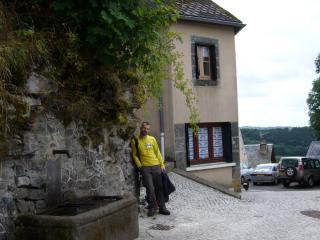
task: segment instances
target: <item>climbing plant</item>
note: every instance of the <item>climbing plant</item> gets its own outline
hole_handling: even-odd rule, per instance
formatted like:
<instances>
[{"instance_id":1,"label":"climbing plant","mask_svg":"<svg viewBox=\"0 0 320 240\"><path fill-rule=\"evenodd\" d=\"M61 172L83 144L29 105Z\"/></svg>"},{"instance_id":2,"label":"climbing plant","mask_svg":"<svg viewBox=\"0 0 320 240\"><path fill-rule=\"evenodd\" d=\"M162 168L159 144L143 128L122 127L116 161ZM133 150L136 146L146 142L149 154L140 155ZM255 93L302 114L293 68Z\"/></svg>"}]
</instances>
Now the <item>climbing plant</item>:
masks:
<instances>
[{"instance_id":1,"label":"climbing plant","mask_svg":"<svg viewBox=\"0 0 320 240\"><path fill-rule=\"evenodd\" d=\"M23 86L32 72L40 74L55 82L58 91L42 99L43 103L66 123L75 120L86 124L87 128L113 124L121 124L126 122L128 114L135 108L140 106L150 97L157 98L161 95L163 79L172 78L175 86L185 94L193 123L197 118L194 95L184 79L178 53L174 52L174 42L179 40L179 36L169 30L169 26L177 20L178 14L174 7L175 1L157 0L28 0L21 1L1 0L0 7L0 117L1 126L0 141L14 135L19 126L24 126L27 120L24 100L26 96ZM133 97L128 101L128 93L133 93ZM168 66L173 66L173 70L168 72Z\"/></svg>"}]
</instances>

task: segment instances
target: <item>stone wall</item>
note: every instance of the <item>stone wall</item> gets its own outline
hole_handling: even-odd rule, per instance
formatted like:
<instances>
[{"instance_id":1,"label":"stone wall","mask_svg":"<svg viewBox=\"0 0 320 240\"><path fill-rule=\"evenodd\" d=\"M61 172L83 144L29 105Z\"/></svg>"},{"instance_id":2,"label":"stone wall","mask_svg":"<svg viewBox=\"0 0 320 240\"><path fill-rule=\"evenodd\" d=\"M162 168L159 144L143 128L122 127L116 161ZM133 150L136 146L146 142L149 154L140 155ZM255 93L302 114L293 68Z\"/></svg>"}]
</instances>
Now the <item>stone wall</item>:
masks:
<instances>
[{"instance_id":1,"label":"stone wall","mask_svg":"<svg viewBox=\"0 0 320 240\"><path fill-rule=\"evenodd\" d=\"M14 228L12 220L17 214L26 213L35 213L51 204L55 204L65 199L69 200L86 195L131 195L135 193L134 174L134 168L132 164L130 155L131 151L129 144L129 139L123 139L115 134L122 128L116 127L104 132L106 142L102 145L95 149L82 147L79 143L79 138L85 133L72 124L65 129L52 115L44 113L37 118L31 131L25 133L23 143L24 147L22 152L0 159L0 191L1 195L0 200L0 239L12 239ZM65 154L53 154L53 150L67 150L69 157Z\"/></svg>"},{"instance_id":2,"label":"stone wall","mask_svg":"<svg viewBox=\"0 0 320 240\"><path fill-rule=\"evenodd\" d=\"M29 86L33 86L35 97L29 100L30 108L38 110L30 113L32 120L29 130L23 133L12 142L8 156L0 156L0 239L14 239L14 219L17 215L25 213L36 213L50 206L65 200L72 200L82 196L95 195L135 195L136 191L135 184L135 172L130 155L130 134L122 134L128 131L127 126L113 126L108 129L103 129L100 134L104 139L104 143L94 147L92 142L82 127L73 123L65 126L51 113L41 107L41 102L36 94L44 88L39 89L39 85L35 79ZM80 139L86 139L85 144L80 144Z\"/></svg>"}]
</instances>

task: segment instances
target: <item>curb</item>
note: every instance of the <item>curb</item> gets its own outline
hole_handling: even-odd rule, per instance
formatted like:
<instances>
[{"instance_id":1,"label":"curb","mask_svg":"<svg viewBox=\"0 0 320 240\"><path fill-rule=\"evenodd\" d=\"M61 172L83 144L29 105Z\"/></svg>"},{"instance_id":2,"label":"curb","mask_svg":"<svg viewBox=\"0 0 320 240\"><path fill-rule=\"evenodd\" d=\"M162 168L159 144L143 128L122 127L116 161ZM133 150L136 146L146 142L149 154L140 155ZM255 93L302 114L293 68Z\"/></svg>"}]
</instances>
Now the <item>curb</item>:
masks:
<instances>
[{"instance_id":1,"label":"curb","mask_svg":"<svg viewBox=\"0 0 320 240\"><path fill-rule=\"evenodd\" d=\"M221 192L235 198L240 199L241 199L241 195L232 191L231 191L225 187L216 183L210 182L204 179L194 175L191 173L184 171L180 169L175 168L171 170L173 172L187 178L192 180L203 185L205 185Z\"/></svg>"}]
</instances>

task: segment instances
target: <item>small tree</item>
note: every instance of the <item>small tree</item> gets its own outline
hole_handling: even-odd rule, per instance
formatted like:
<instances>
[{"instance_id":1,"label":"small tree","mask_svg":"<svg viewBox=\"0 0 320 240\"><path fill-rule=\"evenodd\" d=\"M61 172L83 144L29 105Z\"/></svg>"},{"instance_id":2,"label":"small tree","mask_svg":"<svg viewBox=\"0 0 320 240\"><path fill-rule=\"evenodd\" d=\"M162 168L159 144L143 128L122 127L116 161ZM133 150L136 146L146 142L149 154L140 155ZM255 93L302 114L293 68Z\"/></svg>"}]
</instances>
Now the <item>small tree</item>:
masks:
<instances>
[{"instance_id":1,"label":"small tree","mask_svg":"<svg viewBox=\"0 0 320 240\"><path fill-rule=\"evenodd\" d=\"M316 137L320 140L320 77L317 78L317 79L313 81L313 86L311 91L309 94L307 101L309 108L309 114L311 127L315 130ZM319 54L315 61L316 71L317 75L318 74L320 73L320 54Z\"/></svg>"}]
</instances>

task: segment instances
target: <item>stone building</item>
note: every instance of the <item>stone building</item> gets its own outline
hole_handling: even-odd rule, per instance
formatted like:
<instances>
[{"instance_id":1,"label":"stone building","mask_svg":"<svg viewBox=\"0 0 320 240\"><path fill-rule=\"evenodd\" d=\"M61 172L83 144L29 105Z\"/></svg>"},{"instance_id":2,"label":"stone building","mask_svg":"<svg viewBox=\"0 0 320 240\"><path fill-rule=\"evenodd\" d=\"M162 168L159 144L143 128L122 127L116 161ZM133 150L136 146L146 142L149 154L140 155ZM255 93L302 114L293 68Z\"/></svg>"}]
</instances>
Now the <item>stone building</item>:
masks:
<instances>
[{"instance_id":1,"label":"stone building","mask_svg":"<svg viewBox=\"0 0 320 240\"><path fill-rule=\"evenodd\" d=\"M263 142L259 144L253 144L245 145L245 150L247 157L247 165L252 168L256 167L258 164L269 163L275 163L276 161L275 157L275 153L273 144Z\"/></svg>"},{"instance_id":2,"label":"stone building","mask_svg":"<svg viewBox=\"0 0 320 240\"><path fill-rule=\"evenodd\" d=\"M320 141L312 141L309 146L306 156L307 157L320 159Z\"/></svg>"}]
</instances>

